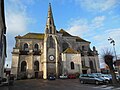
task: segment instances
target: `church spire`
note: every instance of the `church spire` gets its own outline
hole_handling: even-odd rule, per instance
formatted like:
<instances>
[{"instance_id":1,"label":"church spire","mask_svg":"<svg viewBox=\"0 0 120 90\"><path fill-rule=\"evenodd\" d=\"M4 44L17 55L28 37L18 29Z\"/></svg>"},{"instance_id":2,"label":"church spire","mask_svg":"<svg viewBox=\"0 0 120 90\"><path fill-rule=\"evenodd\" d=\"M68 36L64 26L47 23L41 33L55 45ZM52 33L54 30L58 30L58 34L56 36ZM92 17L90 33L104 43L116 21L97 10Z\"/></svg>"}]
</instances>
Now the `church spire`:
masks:
<instances>
[{"instance_id":1,"label":"church spire","mask_svg":"<svg viewBox=\"0 0 120 90\"><path fill-rule=\"evenodd\" d=\"M56 29L54 23L53 15L52 12L51 3L49 3L48 14L47 18L46 27L45 33L48 34L56 34Z\"/></svg>"}]
</instances>

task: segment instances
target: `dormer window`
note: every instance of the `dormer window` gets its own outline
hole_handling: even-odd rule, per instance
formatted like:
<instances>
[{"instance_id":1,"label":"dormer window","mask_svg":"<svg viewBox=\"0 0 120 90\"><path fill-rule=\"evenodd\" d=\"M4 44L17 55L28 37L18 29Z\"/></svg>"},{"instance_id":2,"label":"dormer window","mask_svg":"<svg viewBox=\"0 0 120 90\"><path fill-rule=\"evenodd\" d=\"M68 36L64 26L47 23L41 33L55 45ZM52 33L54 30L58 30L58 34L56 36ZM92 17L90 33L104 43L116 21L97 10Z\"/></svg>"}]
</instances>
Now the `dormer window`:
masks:
<instances>
[{"instance_id":1,"label":"dormer window","mask_svg":"<svg viewBox=\"0 0 120 90\"><path fill-rule=\"evenodd\" d=\"M24 50L27 51L28 51L28 44L26 42L24 45Z\"/></svg>"}]
</instances>

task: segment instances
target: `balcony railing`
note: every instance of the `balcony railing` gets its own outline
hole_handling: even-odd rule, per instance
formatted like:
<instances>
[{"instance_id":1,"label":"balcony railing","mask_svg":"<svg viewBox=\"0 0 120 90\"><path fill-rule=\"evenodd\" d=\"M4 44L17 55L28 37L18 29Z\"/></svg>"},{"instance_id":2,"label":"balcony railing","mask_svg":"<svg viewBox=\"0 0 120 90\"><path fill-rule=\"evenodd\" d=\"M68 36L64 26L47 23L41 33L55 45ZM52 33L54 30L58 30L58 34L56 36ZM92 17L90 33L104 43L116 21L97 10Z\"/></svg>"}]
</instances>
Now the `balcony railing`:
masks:
<instances>
[{"instance_id":1,"label":"balcony railing","mask_svg":"<svg viewBox=\"0 0 120 90\"><path fill-rule=\"evenodd\" d=\"M35 55L41 55L41 50L35 49L33 51L34 56Z\"/></svg>"}]
</instances>

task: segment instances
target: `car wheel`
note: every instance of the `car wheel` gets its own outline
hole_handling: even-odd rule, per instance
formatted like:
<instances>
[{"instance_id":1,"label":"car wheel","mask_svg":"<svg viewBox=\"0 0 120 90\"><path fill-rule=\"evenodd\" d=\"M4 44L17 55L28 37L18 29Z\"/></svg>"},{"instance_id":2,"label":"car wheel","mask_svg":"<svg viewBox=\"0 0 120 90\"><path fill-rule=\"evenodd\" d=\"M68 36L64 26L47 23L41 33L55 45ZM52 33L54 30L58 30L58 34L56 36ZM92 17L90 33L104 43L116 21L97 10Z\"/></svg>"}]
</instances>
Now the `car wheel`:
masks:
<instances>
[{"instance_id":1,"label":"car wheel","mask_svg":"<svg viewBox=\"0 0 120 90\"><path fill-rule=\"evenodd\" d=\"M100 83L97 81L95 81L95 84L98 85Z\"/></svg>"},{"instance_id":2,"label":"car wheel","mask_svg":"<svg viewBox=\"0 0 120 90\"><path fill-rule=\"evenodd\" d=\"M106 81L107 85L109 82L107 79Z\"/></svg>"},{"instance_id":3,"label":"car wheel","mask_svg":"<svg viewBox=\"0 0 120 90\"><path fill-rule=\"evenodd\" d=\"M84 81L81 80L80 83L83 84L84 84Z\"/></svg>"}]
</instances>

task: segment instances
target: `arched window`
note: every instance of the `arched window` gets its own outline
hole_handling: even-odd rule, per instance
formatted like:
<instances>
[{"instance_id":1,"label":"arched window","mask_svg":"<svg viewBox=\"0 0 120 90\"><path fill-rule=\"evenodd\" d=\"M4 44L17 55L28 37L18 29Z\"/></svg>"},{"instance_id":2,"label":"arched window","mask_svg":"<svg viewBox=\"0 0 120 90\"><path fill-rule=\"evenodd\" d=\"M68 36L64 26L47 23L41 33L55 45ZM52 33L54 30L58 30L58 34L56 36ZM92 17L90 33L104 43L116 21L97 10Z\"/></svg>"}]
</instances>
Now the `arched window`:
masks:
<instances>
[{"instance_id":1,"label":"arched window","mask_svg":"<svg viewBox=\"0 0 120 90\"><path fill-rule=\"evenodd\" d=\"M37 44L35 44L34 47L35 50L39 50L39 45Z\"/></svg>"},{"instance_id":2,"label":"arched window","mask_svg":"<svg viewBox=\"0 0 120 90\"><path fill-rule=\"evenodd\" d=\"M40 62L36 61L34 63L34 71L39 71L39 63Z\"/></svg>"},{"instance_id":3,"label":"arched window","mask_svg":"<svg viewBox=\"0 0 120 90\"><path fill-rule=\"evenodd\" d=\"M50 27L50 34L52 34L52 27Z\"/></svg>"},{"instance_id":4,"label":"arched window","mask_svg":"<svg viewBox=\"0 0 120 90\"><path fill-rule=\"evenodd\" d=\"M74 62L69 63L71 64L71 69L74 69Z\"/></svg>"},{"instance_id":5,"label":"arched window","mask_svg":"<svg viewBox=\"0 0 120 90\"><path fill-rule=\"evenodd\" d=\"M25 61L24 60L21 64L21 72L25 72L26 70L27 65Z\"/></svg>"},{"instance_id":6,"label":"arched window","mask_svg":"<svg viewBox=\"0 0 120 90\"><path fill-rule=\"evenodd\" d=\"M68 43L64 42L62 45L63 51L65 51L68 47L69 49L69 47Z\"/></svg>"},{"instance_id":7,"label":"arched window","mask_svg":"<svg viewBox=\"0 0 120 90\"><path fill-rule=\"evenodd\" d=\"M86 47L82 46L82 50L85 50L85 48Z\"/></svg>"},{"instance_id":8,"label":"arched window","mask_svg":"<svg viewBox=\"0 0 120 90\"><path fill-rule=\"evenodd\" d=\"M28 51L28 44L26 42L24 45L24 50L27 51Z\"/></svg>"},{"instance_id":9,"label":"arched window","mask_svg":"<svg viewBox=\"0 0 120 90\"><path fill-rule=\"evenodd\" d=\"M50 48L54 48L55 46L55 42L52 36L51 35L48 39L47 47L48 46Z\"/></svg>"},{"instance_id":10,"label":"arched window","mask_svg":"<svg viewBox=\"0 0 120 90\"><path fill-rule=\"evenodd\" d=\"M51 24L51 19L50 21L50 26Z\"/></svg>"}]
</instances>

